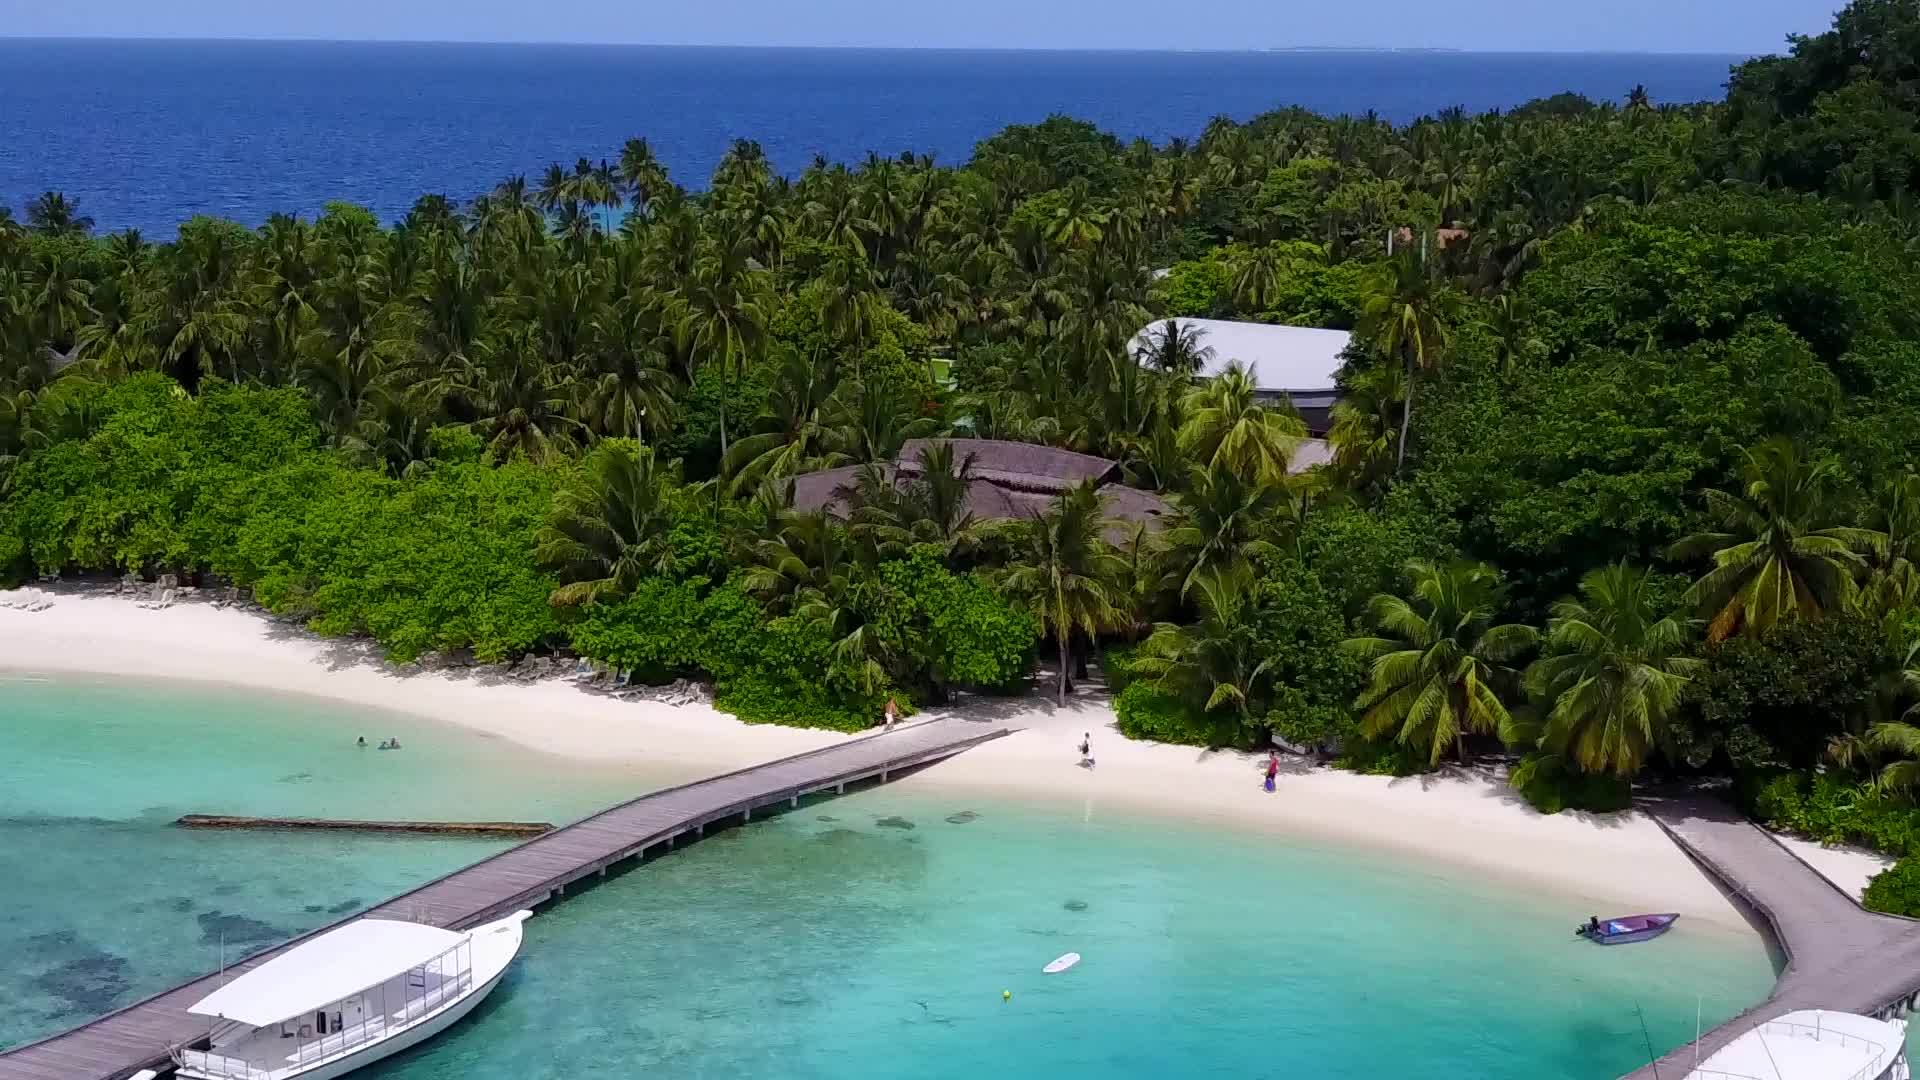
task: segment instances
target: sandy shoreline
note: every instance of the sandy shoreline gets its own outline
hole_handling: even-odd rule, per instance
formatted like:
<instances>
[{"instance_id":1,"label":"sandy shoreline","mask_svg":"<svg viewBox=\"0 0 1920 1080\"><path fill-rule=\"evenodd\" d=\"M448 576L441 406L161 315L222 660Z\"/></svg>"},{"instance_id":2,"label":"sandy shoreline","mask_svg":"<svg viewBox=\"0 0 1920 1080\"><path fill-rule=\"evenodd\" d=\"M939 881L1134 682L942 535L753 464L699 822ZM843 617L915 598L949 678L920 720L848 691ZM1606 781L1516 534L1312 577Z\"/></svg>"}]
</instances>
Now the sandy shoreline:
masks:
<instances>
[{"instance_id":1,"label":"sandy shoreline","mask_svg":"<svg viewBox=\"0 0 1920 1080\"><path fill-rule=\"evenodd\" d=\"M1282 774L1277 794L1262 793L1255 757L1125 740L1112 729L1113 715L1103 703L1076 700L1063 709L1025 698L978 706L1021 731L902 781L900 785L1097 812L1135 813L1409 853L1456 873L1461 870L1563 898L1580 913L1679 910L1723 933L1754 934L1746 919L1650 821L1637 815L1539 815L1502 786L1471 775L1393 780L1294 765ZM737 768L844 739L834 733L744 724L705 705L616 700L561 679L525 684L469 672L402 672L369 659L363 645L323 640L252 611L192 602L157 611L106 593L61 592L52 607L35 613L0 607L0 670L185 679L317 696L425 716L564 757L610 766L629 762L696 772ZM1879 866L1869 853L1818 849L1801 856L1855 892ZM1079 769L1074 748L1082 733L1091 731L1099 767Z\"/></svg>"}]
</instances>

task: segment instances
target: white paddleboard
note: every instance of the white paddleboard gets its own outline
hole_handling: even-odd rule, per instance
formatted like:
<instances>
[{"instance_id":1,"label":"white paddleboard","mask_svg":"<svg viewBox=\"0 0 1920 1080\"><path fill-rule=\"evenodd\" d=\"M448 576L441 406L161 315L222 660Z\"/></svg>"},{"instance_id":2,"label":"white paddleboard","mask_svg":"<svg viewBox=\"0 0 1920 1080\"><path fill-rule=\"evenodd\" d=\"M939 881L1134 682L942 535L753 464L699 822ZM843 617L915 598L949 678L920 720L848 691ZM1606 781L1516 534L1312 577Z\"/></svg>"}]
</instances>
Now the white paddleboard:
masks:
<instances>
[{"instance_id":1,"label":"white paddleboard","mask_svg":"<svg viewBox=\"0 0 1920 1080\"><path fill-rule=\"evenodd\" d=\"M1061 956L1044 967L1043 974L1054 974L1063 972L1071 968L1081 961L1080 953L1070 952Z\"/></svg>"}]
</instances>

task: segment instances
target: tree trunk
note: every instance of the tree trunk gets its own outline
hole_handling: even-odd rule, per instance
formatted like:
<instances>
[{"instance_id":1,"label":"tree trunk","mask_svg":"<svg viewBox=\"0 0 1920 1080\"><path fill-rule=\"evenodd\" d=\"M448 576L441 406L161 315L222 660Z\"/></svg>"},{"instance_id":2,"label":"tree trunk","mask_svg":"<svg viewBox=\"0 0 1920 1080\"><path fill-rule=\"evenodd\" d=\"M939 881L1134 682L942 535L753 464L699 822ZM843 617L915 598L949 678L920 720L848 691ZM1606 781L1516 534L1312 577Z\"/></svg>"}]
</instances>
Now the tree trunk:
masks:
<instances>
[{"instance_id":1,"label":"tree trunk","mask_svg":"<svg viewBox=\"0 0 1920 1080\"><path fill-rule=\"evenodd\" d=\"M1414 405L1416 372L1411 355L1407 359L1407 376L1405 397L1395 470L1396 476L1403 470L1410 428L1410 423Z\"/></svg>"},{"instance_id":2,"label":"tree trunk","mask_svg":"<svg viewBox=\"0 0 1920 1080\"><path fill-rule=\"evenodd\" d=\"M1070 632L1063 632L1058 635L1059 643L1059 663L1057 701L1060 706L1064 707L1068 685Z\"/></svg>"}]
</instances>

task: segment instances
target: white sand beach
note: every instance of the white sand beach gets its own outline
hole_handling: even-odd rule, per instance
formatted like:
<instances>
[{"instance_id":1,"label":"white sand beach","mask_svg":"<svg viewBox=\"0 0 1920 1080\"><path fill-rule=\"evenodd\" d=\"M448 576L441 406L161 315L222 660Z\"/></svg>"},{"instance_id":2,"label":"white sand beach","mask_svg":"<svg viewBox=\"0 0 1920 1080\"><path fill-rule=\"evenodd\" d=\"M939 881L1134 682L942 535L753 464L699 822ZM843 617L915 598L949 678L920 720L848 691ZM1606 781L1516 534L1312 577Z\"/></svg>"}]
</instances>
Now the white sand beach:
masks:
<instances>
[{"instance_id":1,"label":"white sand beach","mask_svg":"<svg viewBox=\"0 0 1920 1080\"><path fill-rule=\"evenodd\" d=\"M1675 909L1727 933L1754 932L1730 901L1650 821L1638 815L1537 814L1500 784L1472 774L1392 780L1287 762L1275 795L1260 790L1262 757L1124 740L1114 729L1112 709L1097 701L1072 701L1065 709L1037 697L969 706L1021 730L899 782L905 785L1072 808L1083 813L1158 814L1322 842L1357 844L1411 853L1443 873L1446 866L1566 898L1570 912L1602 914ZM189 601L159 611L105 592L61 589L41 611L0 606L0 670L187 679L323 697L415 714L507 739L547 753L600 763L645 762L656 776L664 766L694 775L742 767L848 737L826 732L744 724L705 705L617 700L560 678L525 684L472 671L415 671L379 663L363 643L325 640L251 610ZM1880 862L1869 853L1816 849L1808 860L1855 895ZM1083 733L1091 733L1097 768L1081 769L1075 749Z\"/></svg>"}]
</instances>

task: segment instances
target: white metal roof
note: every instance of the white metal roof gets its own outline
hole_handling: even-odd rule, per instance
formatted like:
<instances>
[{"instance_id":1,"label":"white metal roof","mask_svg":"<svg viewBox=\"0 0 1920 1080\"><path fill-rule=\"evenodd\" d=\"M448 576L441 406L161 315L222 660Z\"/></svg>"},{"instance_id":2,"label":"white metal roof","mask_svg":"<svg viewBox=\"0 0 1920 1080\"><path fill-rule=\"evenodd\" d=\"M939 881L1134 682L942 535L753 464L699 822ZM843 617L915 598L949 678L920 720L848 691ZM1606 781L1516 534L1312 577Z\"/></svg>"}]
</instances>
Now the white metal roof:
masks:
<instances>
[{"instance_id":1,"label":"white metal roof","mask_svg":"<svg viewBox=\"0 0 1920 1080\"><path fill-rule=\"evenodd\" d=\"M192 1013L238 1021L258 1027L274 1024L335 1002L451 951L466 935L417 923L377 919L359 919L301 944L234 979L189 1008Z\"/></svg>"},{"instance_id":2,"label":"white metal roof","mask_svg":"<svg viewBox=\"0 0 1920 1080\"><path fill-rule=\"evenodd\" d=\"M1686 1075L1685 1080L1729 1080L1734 1077L1773 1080L1854 1080L1859 1077L1876 1077L1894 1061L1904 1046L1904 1030L1894 1024L1848 1013L1805 1010L1784 1014L1744 1033L1700 1063Z\"/></svg>"},{"instance_id":3,"label":"white metal roof","mask_svg":"<svg viewBox=\"0 0 1920 1080\"><path fill-rule=\"evenodd\" d=\"M1235 361L1249 368L1260 390L1275 392L1325 392L1334 390L1343 361L1341 355L1351 340L1350 332L1239 321L1199 319L1180 319L1155 321L1136 335L1132 347L1136 359L1147 350L1149 335L1159 336L1168 322L1177 321L1184 328L1202 330L1197 344L1213 351L1200 374L1214 377Z\"/></svg>"}]
</instances>

